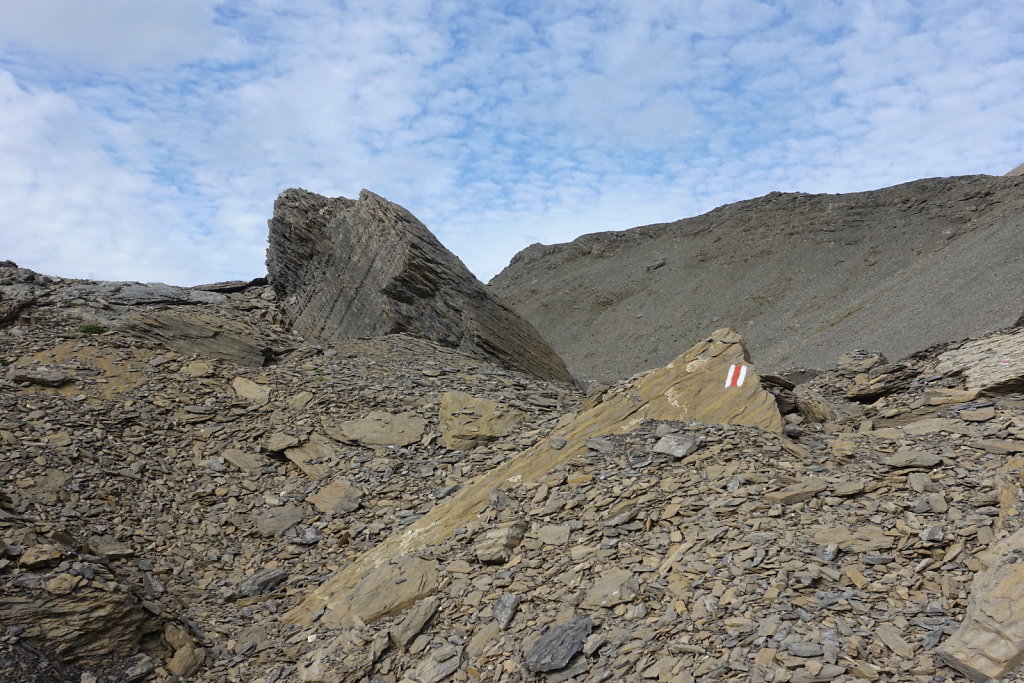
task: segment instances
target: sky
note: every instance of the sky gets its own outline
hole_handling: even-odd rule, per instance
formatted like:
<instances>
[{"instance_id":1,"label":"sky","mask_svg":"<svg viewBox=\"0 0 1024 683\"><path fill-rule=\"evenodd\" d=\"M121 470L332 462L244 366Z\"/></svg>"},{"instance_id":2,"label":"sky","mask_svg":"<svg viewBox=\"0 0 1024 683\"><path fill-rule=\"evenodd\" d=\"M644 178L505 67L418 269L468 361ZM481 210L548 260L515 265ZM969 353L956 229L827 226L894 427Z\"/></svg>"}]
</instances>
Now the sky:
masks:
<instances>
[{"instance_id":1,"label":"sky","mask_svg":"<svg viewBox=\"0 0 1024 683\"><path fill-rule=\"evenodd\" d=\"M357 0L36 0L6 3L0 25L0 258L55 276L193 284L265 275L267 226L276 196L289 186L352 199L365 187L410 210L484 282L528 244L566 242L582 234L675 220L773 191L844 192L867 190L925 177L1004 173L1024 162L1024 6L1020 0L547 0Z\"/></svg>"}]
</instances>

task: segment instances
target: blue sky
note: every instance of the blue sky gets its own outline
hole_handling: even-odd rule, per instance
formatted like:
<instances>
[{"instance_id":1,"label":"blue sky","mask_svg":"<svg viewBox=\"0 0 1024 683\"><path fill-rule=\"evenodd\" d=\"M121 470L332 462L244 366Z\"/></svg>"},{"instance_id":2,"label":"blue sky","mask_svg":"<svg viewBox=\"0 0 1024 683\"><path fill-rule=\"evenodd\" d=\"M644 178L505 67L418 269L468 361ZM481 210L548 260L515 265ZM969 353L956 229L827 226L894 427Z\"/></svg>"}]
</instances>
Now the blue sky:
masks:
<instances>
[{"instance_id":1,"label":"blue sky","mask_svg":"<svg viewBox=\"0 0 1024 683\"><path fill-rule=\"evenodd\" d=\"M330 196L354 197L364 187L408 208L484 281L504 267L515 252L533 242L556 243L590 232L673 220L772 191L839 192L866 190L929 176L1004 173L1024 161L1024 7L1020 0L786 0L560 1L379 0L352 2L320 0L35 0L4 7L0 38L0 257L54 275L191 284L264 275L266 223L278 192L296 186Z\"/></svg>"}]
</instances>

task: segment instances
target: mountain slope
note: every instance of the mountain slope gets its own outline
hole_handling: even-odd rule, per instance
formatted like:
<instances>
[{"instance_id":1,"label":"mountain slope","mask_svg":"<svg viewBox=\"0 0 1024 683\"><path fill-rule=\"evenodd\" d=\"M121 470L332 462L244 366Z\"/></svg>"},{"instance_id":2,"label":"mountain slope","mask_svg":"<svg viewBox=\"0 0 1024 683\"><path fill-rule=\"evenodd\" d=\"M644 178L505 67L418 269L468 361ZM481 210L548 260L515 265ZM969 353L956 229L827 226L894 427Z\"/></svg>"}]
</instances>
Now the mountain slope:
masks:
<instances>
[{"instance_id":1,"label":"mountain slope","mask_svg":"<svg viewBox=\"0 0 1024 683\"><path fill-rule=\"evenodd\" d=\"M779 192L725 206L696 217L623 231L589 234L564 245L530 245L488 284L492 290L536 326L578 377L607 381L664 364L708 329L729 326L743 330L753 354L767 370L798 366L829 367L841 352L864 346L897 357L924 346L1002 328L1016 320L1024 303L1024 176L967 176L926 179L873 191L836 195Z\"/></svg>"}]
</instances>

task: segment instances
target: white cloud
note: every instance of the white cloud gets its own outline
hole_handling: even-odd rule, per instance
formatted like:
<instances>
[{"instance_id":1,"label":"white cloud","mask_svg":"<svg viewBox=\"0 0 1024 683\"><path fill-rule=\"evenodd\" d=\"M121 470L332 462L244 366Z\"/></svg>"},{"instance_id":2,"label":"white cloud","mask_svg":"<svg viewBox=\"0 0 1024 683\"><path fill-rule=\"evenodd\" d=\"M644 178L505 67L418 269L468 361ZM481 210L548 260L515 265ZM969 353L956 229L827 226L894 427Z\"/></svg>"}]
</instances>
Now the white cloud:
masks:
<instances>
[{"instance_id":1,"label":"white cloud","mask_svg":"<svg viewBox=\"0 0 1024 683\"><path fill-rule=\"evenodd\" d=\"M679 2L643 0L617 6L583 0L540 6L449 0L300 0L99 0L89 3L41 0L10 8L0 26L0 231L10 258L47 273L161 280L183 283L262 275L266 225L274 199L287 186L352 197L364 186L408 207L484 279L500 269L516 250L534 241L555 242L586 232L671 220L772 190L853 191L933 175L1008 171L1024 157L1024 125L1018 105L1024 95L1024 6L1017 2L808 0Z\"/></svg>"}]
</instances>

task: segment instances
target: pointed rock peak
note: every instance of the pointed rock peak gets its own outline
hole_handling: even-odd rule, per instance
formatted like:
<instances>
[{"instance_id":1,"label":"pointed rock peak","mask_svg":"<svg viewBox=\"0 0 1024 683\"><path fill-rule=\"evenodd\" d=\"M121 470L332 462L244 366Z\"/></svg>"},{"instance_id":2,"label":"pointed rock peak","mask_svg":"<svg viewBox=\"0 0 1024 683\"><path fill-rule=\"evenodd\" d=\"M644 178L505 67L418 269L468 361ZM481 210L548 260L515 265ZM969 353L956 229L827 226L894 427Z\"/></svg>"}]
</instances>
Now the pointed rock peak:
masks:
<instances>
[{"instance_id":1,"label":"pointed rock peak","mask_svg":"<svg viewBox=\"0 0 1024 683\"><path fill-rule=\"evenodd\" d=\"M366 578L431 544L441 543L480 512L494 490L539 480L560 464L585 453L592 447L599 448L600 437L631 432L645 420L682 421L747 425L775 432L781 431L782 419L772 394L761 387L759 378L750 364L741 334L725 328L696 344L663 369L650 372L633 382L626 381L609 389L597 404L577 414L567 416L563 428L512 459L477 478L400 533L394 535L360 557L320 587L287 615L286 620L309 624L318 612L327 624L349 624L354 613L352 605L358 603L365 614L387 613L392 598L382 590L377 599L382 605L359 602L374 592L365 590Z\"/></svg>"},{"instance_id":2,"label":"pointed rock peak","mask_svg":"<svg viewBox=\"0 0 1024 683\"><path fill-rule=\"evenodd\" d=\"M358 199L329 198L299 189L288 189L278 197L269 224L268 272L286 319L296 332L306 337L326 341L406 333L471 353L505 367L543 379L568 381L572 379L563 362L531 324L493 296L408 210L364 189Z\"/></svg>"}]
</instances>

